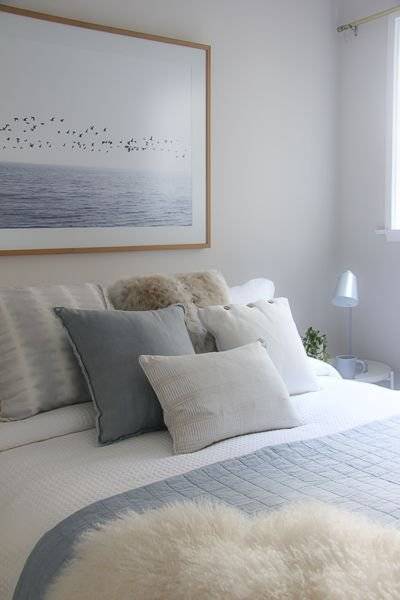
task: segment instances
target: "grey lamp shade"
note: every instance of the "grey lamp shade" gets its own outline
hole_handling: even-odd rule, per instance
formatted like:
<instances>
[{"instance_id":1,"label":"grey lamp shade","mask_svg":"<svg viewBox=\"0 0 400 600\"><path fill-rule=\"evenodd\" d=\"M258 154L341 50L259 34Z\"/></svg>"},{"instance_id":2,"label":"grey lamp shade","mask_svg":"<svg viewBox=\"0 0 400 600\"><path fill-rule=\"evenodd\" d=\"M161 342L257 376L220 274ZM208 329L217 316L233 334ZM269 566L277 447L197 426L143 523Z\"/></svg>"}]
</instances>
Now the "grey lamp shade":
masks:
<instances>
[{"instance_id":1,"label":"grey lamp shade","mask_svg":"<svg viewBox=\"0 0 400 600\"><path fill-rule=\"evenodd\" d=\"M335 306L351 308L357 306L359 302L357 281L357 277L349 270L347 270L339 277L332 302Z\"/></svg>"}]
</instances>

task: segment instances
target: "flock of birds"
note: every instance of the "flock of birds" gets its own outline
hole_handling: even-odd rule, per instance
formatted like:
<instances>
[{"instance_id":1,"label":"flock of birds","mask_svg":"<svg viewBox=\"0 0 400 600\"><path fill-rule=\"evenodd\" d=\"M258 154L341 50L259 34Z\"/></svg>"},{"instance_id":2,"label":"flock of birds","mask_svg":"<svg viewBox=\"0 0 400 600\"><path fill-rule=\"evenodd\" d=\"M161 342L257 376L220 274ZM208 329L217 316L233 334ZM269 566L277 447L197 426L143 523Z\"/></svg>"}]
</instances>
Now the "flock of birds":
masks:
<instances>
[{"instance_id":1,"label":"flock of birds","mask_svg":"<svg viewBox=\"0 0 400 600\"><path fill-rule=\"evenodd\" d=\"M118 150L128 152L168 152L177 159L185 159L187 155L187 149L180 144L179 140L151 135L146 137L120 137L116 140L111 138L111 133L107 127L98 128L93 123L83 129L70 127L65 125L65 118L52 116L48 119L44 120L36 116L14 116L0 126L0 149L5 150L9 149L18 150L71 150L79 152L94 152L109 153Z\"/></svg>"}]
</instances>

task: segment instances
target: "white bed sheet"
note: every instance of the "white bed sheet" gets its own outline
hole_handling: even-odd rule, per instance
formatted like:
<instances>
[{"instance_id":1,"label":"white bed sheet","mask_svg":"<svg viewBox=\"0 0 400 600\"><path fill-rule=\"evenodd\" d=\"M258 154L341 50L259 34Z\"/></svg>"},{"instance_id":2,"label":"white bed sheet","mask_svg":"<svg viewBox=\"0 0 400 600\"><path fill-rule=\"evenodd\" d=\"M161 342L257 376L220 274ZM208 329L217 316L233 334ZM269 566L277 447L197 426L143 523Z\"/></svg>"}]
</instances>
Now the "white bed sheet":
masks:
<instances>
[{"instance_id":1,"label":"white bed sheet","mask_svg":"<svg viewBox=\"0 0 400 600\"><path fill-rule=\"evenodd\" d=\"M35 415L34 417L18 421L0 422L0 452L20 446L25 446L37 442L52 438L90 429L94 427L94 413L92 403L88 402L83 404L68 406Z\"/></svg>"},{"instance_id":2,"label":"white bed sheet","mask_svg":"<svg viewBox=\"0 0 400 600\"><path fill-rule=\"evenodd\" d=\"M0 439L6 430L3 426L12 426L8 435L13 437L11 430L17 431L18 447L0 451L0 600L10 600L25 561L36 543L44 533L69 515L90 503L124 491L225 459L246 454L264 446L319 437L400 413L400 393L375 386L328 377L320 377L321 391L293 397L298 413L305 425L294 429L253 434L224 441L190 455L172 456L171 441L168 432L155 432L104 447L97 446L95 430L91 427L92 417L89 405L78 405L64 410L63 426L57 418L55 437L49 439L48 427L57 410L43 420L33 416L35 433L25 424L1 424ZM3 439L3 448L10 444L10 437L7 443ZM39 441L31 444L34 434Z\"/></svg>"}]
</instances>

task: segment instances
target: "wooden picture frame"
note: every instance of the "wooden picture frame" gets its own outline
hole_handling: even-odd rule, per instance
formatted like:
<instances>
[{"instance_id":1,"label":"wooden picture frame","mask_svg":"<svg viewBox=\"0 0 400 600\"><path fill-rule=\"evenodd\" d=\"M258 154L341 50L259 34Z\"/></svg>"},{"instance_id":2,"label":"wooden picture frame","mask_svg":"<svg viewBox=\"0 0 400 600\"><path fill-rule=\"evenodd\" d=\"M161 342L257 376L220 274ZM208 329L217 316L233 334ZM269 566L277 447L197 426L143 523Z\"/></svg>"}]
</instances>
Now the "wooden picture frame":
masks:
<instances>
[{"instance_id":1,"label":"wooden picture frame","mask_svg":"<svg viewBox=\"0 0 400 600\"><path fill-rule=\"evenodd\" d=\"M0 116L0 164L5 170L3 194L0 176L0 255L19 255L193 249L209 248L211 243L210 178L210 85L211 47L207 45L51 15L0 4L0 38L2 21L7 19L7 33L14 28L14 37L7 40L8 57L0 58L0 73L6 67L10 101ZM28 45L17 51L13 73L8 64L16 44L31 44L34 59L38 41L49 44L56 54L68 51L76 62L77 80L84 81L85 72L79 74L80 65L89 57L94 72L99 71L97 61L106 61L105 70L121 63L121 73L127 73L132 61L134 78L122 84L136 86L136 94L121 94L128 104L137 95L138 81L143 81L145 90L139 110L146 118L137 121L139 133L128 128L127 135L122 135L122 114L128 115L129 105L117 106L111 115L118 127L114 136L110 128L82 122L74 129L68 111L59 112L56 102L39 115L39 92L33 102L33 108L28 111L26 99L31 94L15 92L13 88L24 91L28 74L21 75ZM124 161L127 183L114 205L106 198L107 210L90 195L90 177L95 182L102 168L107 174L101 189L114 190L120 158ZM75 213L67 203L69 198L77 199L71 190L69 170L76 168L90 170L90 176L79 173L78 180L85 177L86 205ZM135 199L138 209L132 209L128 202L124 206L130 225L105 223L107 215L116 220L119 212L115 209L128 194L134 172L136 188L142 186ZM43 189L43 182L62 181L56 192L37 191L39 209L35 211L29 204L29 190ZM171 103L176 92L182 111L162 107L160 117L157 110L158 97L162 99L165 89L167 101ZM164 124L154 134L150 125L145 135L143 122L151 124L151 115L145 114L146 106L154 103L153 109L157 124ZM90 114L89 91L83 86L82 103ZM140 166L131 169L127 162L131 152ZM60 105L65 104L65 90L60 79ZM48 98L43 80L40 87L45 104ZM88 163L83 167L72 162L76 156ZM55 101L54 80L49 79L49 89ZM25 185L21 192L14 193L16 181ZM49 194L52 203L44 204L41 193ZM22 206L29 205L29 215L17 206L22 197ZM60 204L68 208L63 214L54 195L59 194ZM149 91L160 85L160 93L152 96ZM108 154L112 157L113 167L105 166ZM163 69L172 72L172 77L163 79ZM158 171L149 170L150 161L157 165ZM82 227L79 215L83 215L88 222ZM57 49L58 39L65 28L60 44L65 46ZM129 54L129 48L140 54L138 58ZM54 211L55 216L47 214L47 205ZM36 180L41 181L42 188L35 188ZM43 56L44 49L39 47L38 57ZM102 103L95 103L96 110L100 111ZM78 55L82 43L82 62ZM14 108L16 97L21 107ZM139 203L146 197L145 208ZM168 209L164 211L162 202L167 203ZM174 76L179 84L173 87ZM178 136L172 135L175 125ZM127 81L121 77L116 83ZM59 28L53 32L53 23ZM62 242L71 238L71 244ZM66 213L69 220L65 227Z\"/></svg>"}]
</instances>

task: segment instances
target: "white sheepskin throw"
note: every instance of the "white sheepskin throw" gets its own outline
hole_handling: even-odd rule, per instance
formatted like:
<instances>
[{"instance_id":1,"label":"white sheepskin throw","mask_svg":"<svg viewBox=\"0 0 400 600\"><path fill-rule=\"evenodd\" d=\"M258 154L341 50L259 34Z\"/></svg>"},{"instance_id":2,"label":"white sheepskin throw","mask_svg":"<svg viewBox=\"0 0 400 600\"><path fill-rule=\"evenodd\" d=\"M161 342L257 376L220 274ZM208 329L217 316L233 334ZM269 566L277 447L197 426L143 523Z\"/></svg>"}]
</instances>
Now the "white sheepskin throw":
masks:
<instances>
[{"instance_id":1,"label":"white sheepskin throw","mask_svg":"<svg viewBox=\"0 0 400 600\"><path fill-rule=\"evenodd\" d=\"M156 310L175 304L183 304L185 308L185 314L186 324L196 352L207 352L216 350L214 338L204 328L197 315L197 307L204 307L212 305L224 305L229 303L230 299L229 289L223 276L218 271L211 271L197 272L172 275L164 275L158 274L128 278L118 281L109 287L108 292L109 299L115 308L121 310Z\"/></svg>"},{"instance_id":2,"label":"white sheepskin throw","mask_svg":"<svg viewBox=\"0 0 400 600\"><path fill-rule=\"evenodd\" d=\"M45 600L332 600L398 600L400 596L400 532L371 522L360 516L325 505L315 504L294 505L277 512L260 514L250 517L234 509L220 505L187 503L170 506L140 515L129 513L117 520L84 534L76 548L75 557L53 583Z\"/></svg>"}]
</instances>

